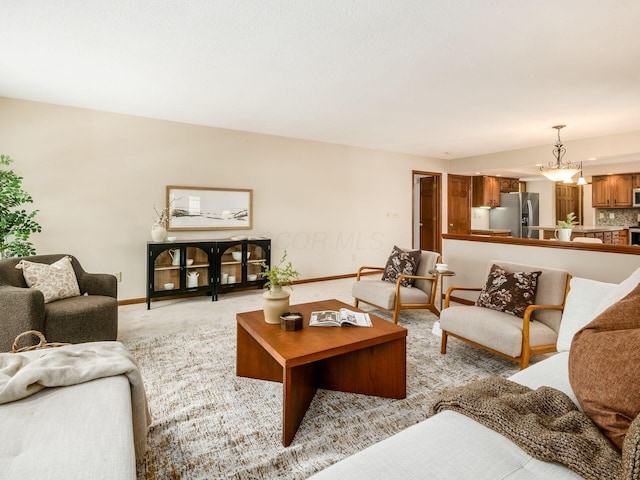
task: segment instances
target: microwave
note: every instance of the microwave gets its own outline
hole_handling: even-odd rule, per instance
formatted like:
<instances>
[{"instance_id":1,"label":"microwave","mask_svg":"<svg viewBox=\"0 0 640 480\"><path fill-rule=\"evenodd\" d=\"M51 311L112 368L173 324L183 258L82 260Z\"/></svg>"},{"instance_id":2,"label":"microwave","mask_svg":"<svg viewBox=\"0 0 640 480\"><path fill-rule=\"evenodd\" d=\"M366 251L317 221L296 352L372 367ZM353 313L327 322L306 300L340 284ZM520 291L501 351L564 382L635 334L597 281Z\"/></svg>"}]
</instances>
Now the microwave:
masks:
<instances>
[{"instance_id":1,"label":"microwave","mask_svg":"<svg viewBox=\"0 0 640 480\"><path fill-rule=\"evenodd\" d=\"M633 206L636 207L640 207L640 188L637 188L632 190L632 196Z\"/></svg>"}]
</instances>

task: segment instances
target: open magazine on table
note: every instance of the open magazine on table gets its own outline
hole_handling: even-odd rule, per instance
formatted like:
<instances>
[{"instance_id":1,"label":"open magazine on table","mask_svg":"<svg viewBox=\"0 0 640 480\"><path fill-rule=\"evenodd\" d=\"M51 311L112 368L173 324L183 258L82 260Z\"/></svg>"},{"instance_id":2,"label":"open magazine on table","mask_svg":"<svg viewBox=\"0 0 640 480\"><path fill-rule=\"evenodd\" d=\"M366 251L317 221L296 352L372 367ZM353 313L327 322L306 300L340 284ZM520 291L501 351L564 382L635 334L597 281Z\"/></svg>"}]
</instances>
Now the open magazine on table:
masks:
<instances>
[{"instance_id":1,"label":"open magazine on table","mask_svg":"<svg viewBox=\"0 0 640 480\"><path fill-rule=\"evenodd\" d=\"M350 326L371 327L372 323L368 313L356 312L343 308L338 311L327 310L323 311L316 311L312 312L310 317L309 326Z\"/></svg>"}]
</instances>

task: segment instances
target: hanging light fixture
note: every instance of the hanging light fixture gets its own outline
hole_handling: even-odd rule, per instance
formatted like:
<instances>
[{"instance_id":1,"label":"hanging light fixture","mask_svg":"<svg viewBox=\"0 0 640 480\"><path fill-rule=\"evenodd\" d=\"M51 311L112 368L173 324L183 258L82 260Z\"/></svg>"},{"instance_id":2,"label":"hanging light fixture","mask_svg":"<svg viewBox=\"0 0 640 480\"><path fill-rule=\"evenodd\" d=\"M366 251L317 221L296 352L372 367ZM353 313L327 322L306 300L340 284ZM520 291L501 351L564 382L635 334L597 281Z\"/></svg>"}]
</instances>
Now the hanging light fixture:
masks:
<instances>
[{"instance_id":1,"label":"hanging light fixture","mask_svg":"<svg viewBox=\"0 0 640 480\"><path fill-rule=\"evenodd\" d=\"M564 147L560 138L560 130L567 125L559 125L552 127L557 130L558 139L552 152L556 160L555 163L549 162L547 167L540 166L540 173L550 180L556 182L562 181L567 182L577 173L581 171L581 167L576 164L575 166L569 162L563 162L562 160L566 152Z\"/></svg>"},{"instance_id":2,"label":"hanging light fixture","mask_svg":"<svg viewBox=\"0 0 640 480\"><path fill-rule=\"evenodd\" d=\"M583 177L582 162L580 164L580 176L577 182L577 185L586 185L587 183L585 178Z\"/></svg>"}]
</instances>

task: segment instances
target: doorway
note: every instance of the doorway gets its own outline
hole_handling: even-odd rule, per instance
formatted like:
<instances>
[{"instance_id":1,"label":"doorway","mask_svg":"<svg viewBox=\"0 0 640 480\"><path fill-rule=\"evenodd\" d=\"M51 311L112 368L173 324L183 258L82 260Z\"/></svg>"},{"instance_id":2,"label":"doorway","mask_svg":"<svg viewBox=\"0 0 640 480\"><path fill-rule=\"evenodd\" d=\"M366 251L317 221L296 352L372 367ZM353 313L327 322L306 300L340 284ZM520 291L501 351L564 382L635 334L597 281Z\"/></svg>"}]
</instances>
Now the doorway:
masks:
<instances>
[{"instance_id":1,"label":"doorway","mask_svg":"<svg viewBox=\"0 0 640 480\"><path fill-rule=\"evenodd\" d=\"M413 188L413 248L437 252L441 252L442 243L441 234L442 216L441 209L442 187L442 176L440 173L413 171L413 180L412 184Z\"/></svg>"}]
</instances>

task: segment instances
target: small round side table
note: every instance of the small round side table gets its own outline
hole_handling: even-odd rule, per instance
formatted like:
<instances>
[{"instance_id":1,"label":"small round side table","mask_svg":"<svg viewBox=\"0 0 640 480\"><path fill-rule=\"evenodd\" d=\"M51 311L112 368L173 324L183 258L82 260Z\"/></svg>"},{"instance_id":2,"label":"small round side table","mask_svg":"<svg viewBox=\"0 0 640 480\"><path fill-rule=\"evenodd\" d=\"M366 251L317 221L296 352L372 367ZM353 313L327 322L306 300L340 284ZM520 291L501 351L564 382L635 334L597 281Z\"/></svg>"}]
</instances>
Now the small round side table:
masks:
<instances>
[{"instance_id":1,"label":"small round side table","mask_svg":"<svg viewBox=\"0 0 640 480\"><path fill-rule=\"evenodd\" d=\"M428 271L429 274L434 275L438 278L438 281L440 285L440 311L442 311L443 305L443 277L455 276L456 274L455 272L448 270L442 270L433 269Z\"/></svg>"}]
</instances>

